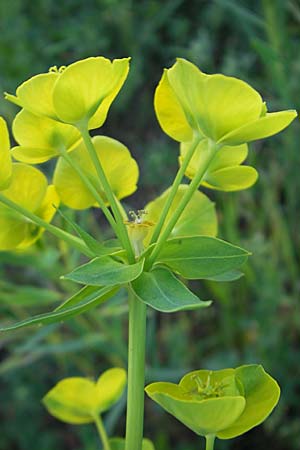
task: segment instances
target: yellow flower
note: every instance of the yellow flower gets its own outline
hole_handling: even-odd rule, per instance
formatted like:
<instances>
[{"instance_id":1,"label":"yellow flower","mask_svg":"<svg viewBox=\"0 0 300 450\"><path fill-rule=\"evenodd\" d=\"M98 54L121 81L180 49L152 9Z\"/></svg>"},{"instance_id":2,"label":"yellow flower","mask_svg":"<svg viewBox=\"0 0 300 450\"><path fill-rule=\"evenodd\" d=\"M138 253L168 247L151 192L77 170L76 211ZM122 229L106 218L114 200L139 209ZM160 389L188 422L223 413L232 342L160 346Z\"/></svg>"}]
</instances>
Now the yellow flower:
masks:
<instances>
[{"instance_id":1,"label":"yellow flower","mask_svg":"<svg viewBox=\"0 0 300 450\"><path fill-rule=\"evenodd\" d=\"M12 164L12 175L8 188L2 191L2 195L16 203L46 221L50 222L55 213L57 207L59 203L59 199L54 186L48 186L46 177L37 169L27 165L19 163ZM28 219L0 202L0 250L22 249L31 245L40 237L44 230L34 224Z\"/></svg>"},{"instance_id":2,"label":"yellow flower","mask_svg":"<svg viewBox=\"0 0 300 450\"><path fill-rule=\"evenodd\" d=\"M7 126L5 120L0 116L0 190L6 189L9 185L12 173L12 165L10 153L10 147L9 136Z\"/></svg>"},{"instance_id":3,"label":"yellow flower","mask_svg":"<svg viewBox=\"0 0 300 450\"><path fill-rule=\"evenodd\" d=\"M246 143L238 146L225 146L221 147L205 174L202 180L201 184L206 187L213 189L225 191L235 191L245 189L251 187L256 181L258 177L258 173L253 167L242 165L248 154L248 147ZM205 158L205 152L208 146L207 139L202 139L198 145L196 150L186 170L185 174L188 178L193 179L202 163L202 158ZM191 143L183 142L180 146L180 156L179 161L181 165Z\"/></svg>"},{"instance_id":4,"label":"yellow flower","mask_svg":"<svg viewBox=\"0 0 300 450\"><path fill-rule=\"evenodd\" d=\"M98 415L107 410L119 399L123 392L126 384L126 371L121 368L114 368L106 371L98 378L97 383L86 378L78 377L66 378L59 382L55 387L51 389L43 399L43 402L49 413L58 419L71 424L78 424L91 423Z\"/></svg>"},{"instance_id":5,"label":"yellow flower","mask_svg":"<svg viewBox=\"0 0 300 450\"><path fill-rule=\"evenodd\" d=\"M6 94L6 99L35 114L77 126L87 125L89 129L99 128L104 122L110 106L123 84L127 76L129 68L129 58L110 60L103 57L91 57L74 63L57 70L56 66L47 73L37 75L24 82L17 88L16 95Z\"/></svg>"},{"instance_id":6,"label":"yellow flower","mask_svg":"<svg viewBox=\"0 0 300 450\"><path fill-rule=\"evenodd\" d=\"M38 116L28 111L23 109L15 117L12 128L14 136L19 145L12 148L12 154L15 159L22 162L33 164L43 163L54 157L59 155L61 151L71 151L75 149L81 141L81 137L79 131L73 126L56 121L44 116Z\"/></svg>"},{"instance_id":7,"label":"yellow flower","mask_svg":"<svg viewBox=\"0 0 300 450\"><path fill-rule=\"evenodd\" d=\"M238 79L220 74L208 75L200 71L195 65L184 59L177 59L175 65L169 69L165 69L161 80L156 90L154 103L157 117L163 130L174 139L180 142L191 141L195 134L208 138L219 144L233 146L274 135L288 126L297 115L296 110L290 110L271 113L266 112L266 106L259 93L246 83Z\"/></svg>"}]
</instances>

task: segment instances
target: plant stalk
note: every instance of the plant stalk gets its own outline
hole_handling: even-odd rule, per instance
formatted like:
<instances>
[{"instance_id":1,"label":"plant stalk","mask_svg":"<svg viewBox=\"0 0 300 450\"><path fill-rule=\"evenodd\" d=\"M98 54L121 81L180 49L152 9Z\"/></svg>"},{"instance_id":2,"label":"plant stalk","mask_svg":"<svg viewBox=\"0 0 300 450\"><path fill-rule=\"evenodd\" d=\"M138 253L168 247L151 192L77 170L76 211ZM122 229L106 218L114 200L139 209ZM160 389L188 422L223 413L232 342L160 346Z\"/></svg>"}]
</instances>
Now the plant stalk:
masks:
<instances>
[{"instance_id":1,"label":"plant stalk","mask_svg":"<svg viewBox=\"0 0 300 450\"><path fill-rule=\"evenodd\" d=\"M105 216L117 236L117 229L116 224L114 218L109 210L105 204L105 203L101 196L90 180L79 166L66 151L61 151L61 156L72 168L77 174L83 183L88 189L94 197L97 202L101 208Z\"/></svg>"},{"instance_id":2,"label":"plant stalk","mask_svg":"<svg viewBox=\"0 0 300 450\"><path fill-rule=\"evenodd\" d=\"M94 421L98 431L103 447L103 450L111 450L107 434L102 421L101 416L95 415L94 417Z\"/></svg>"},{"instance_id":3,"label":"plant stalk","mask_svg":"<svg viewBox=\"0 0 300 450\"><path fill-rule=\"evenodd\" d=\"M155 227L150 243L151 244L157 241L162 228L164 224L170 208L178 190L180 184L183 178L188 165L192 158L194 154L201 139L201 137L197 137L191 145L187 153L185 158L183 160L174 180L168 197L161 213L159 221Z\"/></svg>"},{"instance_id":4,"label":"plant stalk","mask_svg":"<svg viewBox=\"0 0 300 450\"><path fill-rule=\"evenodd\" d=\"M2 194L0 194L0 202L27 218L32 222L50 232L58 238L64 241L70 245L78 250L85 255L89 257L95 256L82 240L77 237L45 221L30 211L6 197Z\"/></svg>"},{"instance_id":5,"label":"plant stalk","mask_svg":"<svg viewBox=\"0 0 300 450\"><path fill-rule=\"evenodd\" d=\"M125 450L141 450L142 446L144 413L144 394L145 372L146 320L146 305L139 300L132 292L129 292L129 332L128 355L128 381L127 404L126 431L126 437Z\"/></svg>"},{"instance_id":6,"label":"plant stalk","mask_svg":"<svg viewBox=\"0 0 300 450\"><path fill-rule=\"evenodd\" d=\"M206 439L206 450L214 450L215 435L210 434L205 437Z\"/></svg>"}]
</instances>

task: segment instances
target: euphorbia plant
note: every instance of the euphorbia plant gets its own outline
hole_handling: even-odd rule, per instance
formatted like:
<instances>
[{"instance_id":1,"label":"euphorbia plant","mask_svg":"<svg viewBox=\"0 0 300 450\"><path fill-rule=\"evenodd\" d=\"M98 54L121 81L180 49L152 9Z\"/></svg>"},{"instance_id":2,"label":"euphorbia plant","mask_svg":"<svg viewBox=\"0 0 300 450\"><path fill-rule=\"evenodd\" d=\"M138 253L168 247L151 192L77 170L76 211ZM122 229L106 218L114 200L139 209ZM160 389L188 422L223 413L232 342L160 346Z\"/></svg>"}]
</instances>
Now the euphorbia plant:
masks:
<instances>
[{"instance_id":1,"label":"euphorbia plant","mask_svg":"<svg viewBox=\"0 0 300 450\"><path fill-rule=\"evenodd\" d=\"M218 281L230 281L241 277L239 269L247 260L249 253L237 246L217 238L217 221L214 203L198 189L202 186L223 191L241 190L252 186L257 178L256 169L242 165L248 154L247 142L274 135L288 126L296 116L295 110L270 113L258 92L239 79L217 74L208 76L187 60L179 59L171 69L166 69L156 90L154 102L157 118L163 130L179 143L179 168L172 184L164 193L137 212L125 212L121 199L135 192L138 176L137 164L124 144L106 136L90 137L89 130L100 127L104 122L110 106L125 81L129 67L129 58L111 61L102 57L86 59L58 69L54 67L47 73L34 76L18 87L16 95L6 94L6 98L22 108L13 122L12 129L18 145L10 151L6 124L1 120L0 218L1 222L0 249L18 250L34 243L45 229L77 249L90 260L63 277L83 285L79 291L55 310L6 327L3 331L18 329L28 325L53 323L82 313L105 302L124 286L128 289L129 316L128 381L126 439L105 440L105 449L141 450L143 435L146 319L147 305L164 313L208 307L212 302L200 300L188 287L188 280L206 279ZM210 404L209 415L214 419L207 427L191 425L190 420L182 420L197 433L208 436L208 448L213 448L214 436L229 437L239 434L259 423L267 416L278 400L278 390L271 406L260 398L259 383L252 383L253 369L226 369L220 384L211 386L210 381L220 376L200 371L192 375L196 390L178 394L178 389L158 383L147 387L148 394L165 407L165 397L174 406L165 408L181 420L186 414L186 402L196 403L197 415L193 419L198 424L205 423L205 405ZM65 216L77 236L49 223L56 209L62 214L59 203L73 209L101 208L115 236L112 240L100 242ZM48 187L45 176L30 164L42 163L58 156L52 185ZM259 420L252 421L250 427L238 424L249 409L249 399L252 394L258 400ZM229 401L228 406L236 405L234 417L224 419L224 411L218 406ZM99 399L89 419L93 420L103 399ZM230 435L229 429L236 426L241 430ZM190 180L190 184L182 184L185 174ZM143 448L151 448L151 443L144 441ZM64 390L53 391L63 398ZM210 401L202 397L221 397ZM21 162L12 164L11 157ZM91 389L96 389L92 382L88 382Z\"/></svg>"}]
</instances>

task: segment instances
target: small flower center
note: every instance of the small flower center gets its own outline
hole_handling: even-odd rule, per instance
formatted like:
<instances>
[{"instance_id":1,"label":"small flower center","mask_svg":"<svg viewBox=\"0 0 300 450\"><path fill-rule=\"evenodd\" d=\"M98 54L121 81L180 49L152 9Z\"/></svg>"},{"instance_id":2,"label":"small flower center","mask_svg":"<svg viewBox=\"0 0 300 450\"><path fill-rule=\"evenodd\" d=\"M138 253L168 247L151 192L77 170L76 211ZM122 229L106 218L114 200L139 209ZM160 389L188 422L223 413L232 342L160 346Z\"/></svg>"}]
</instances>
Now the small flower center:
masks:
<instances>
[{"instance_id":1,"label":"small flower center","mask_svg":"<svg viewBox=\"0 0 300 450\"><path fill-rule=\"evenodd\" d=\"M144 220L144 216L148 213L144 210L138 210L136 211L129 211L128 215L130 216L131 220L123 222L128 226L128 233L134 249L136 258L140 256L144 249L143 241L149 232L150 228L155 224L150 221Z\"/></svg>"},{"instance_id":2,"label":"small flower center","mask_svg":"<svg viewBox=\"0 0 300 450\"><path fill-rule=\"evenodd\" d=\"M215 398L220 397L224 395L224 388L227 386L221 382L212 382L211 377L212 372L209 372L206 382L203 382L198 375L193 375L193 381L194 379L196 385L195 389L193 389L191 393L195 393L195 394L200 396L202 399Z\"/></svg>"},{"instance_id":3,"label":"small flower center","mask_svg":"<svg viewBox=\"0 0 300 450\"><path fill-rule=\"evenodd\" d=\"M49 70L50 73L62 73L66 68L66 66L60 66L59 69L56 65L49 68Z\"/></svg>"}]
</instances>

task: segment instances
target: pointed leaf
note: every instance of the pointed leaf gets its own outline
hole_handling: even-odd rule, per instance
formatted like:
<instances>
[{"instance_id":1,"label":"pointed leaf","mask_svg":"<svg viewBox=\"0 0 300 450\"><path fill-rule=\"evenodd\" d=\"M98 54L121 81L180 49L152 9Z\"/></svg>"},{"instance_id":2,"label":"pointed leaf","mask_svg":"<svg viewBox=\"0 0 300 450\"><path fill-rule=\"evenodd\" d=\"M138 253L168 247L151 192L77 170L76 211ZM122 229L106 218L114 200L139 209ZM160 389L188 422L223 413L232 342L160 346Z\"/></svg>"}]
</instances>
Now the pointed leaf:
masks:
<instances>
[{"instance_id":1,"label":"pointed leaf","mask_svg":"<svg viewBox=\"0 0 300 450\"><path fill-rule=\"evenodd\" d=\"M143 260L131 265L127 265L117 261L108 256L94 258L92 261L77 268L70 273L62 277L62 278L89 285L104 286L112 286L116 284L122 284L130 282L139 276L143 270L144 260Z\"/></svg>"},{"instance_id":2,"label":"pointed leaf","mask_svg":"<svg viewBox=\"0 0 300 450\"><path fill-rule=\"evenodd\" d=\"M34 316L17 323L0 328L0 332L10 331L22 328L33 325L47 325L52 323L61 322L75 316L83 313L103 303L117 292L119 288L117 285L113 287L105 287L100 290L102 291L89 292L89 295L80 302L70 307L63 309L59 310L55 310L51 312Z\"/></svg>"},{"instance_id":3,"label":"pointed leaf","mask_svg":"<svg viewBox=\"0 0 300 450\"><path fill-rule=\"evenodd\" d=\"M239 279L244 276L244 273L238 270L233 270L214 276L205 279L212 281L221 282L226 282L235 281Z\"/></svg>"},{"instance_id":4,"label":"pointed leaf","mask_svg":"<svg viewBox=\"0 0 300 450\"><path fill-rule=\"evenodd\" d=\"M247 260L249 253L245 250L226 242L216 238L205 236L196 236L190 237L172 239L166 242L156 261L165 264L174 271L180 274L187 279L194 279L209 278L213 276L219 275L239 267Z\"/></svg>"},{"instance_id":5,"label":"pointed leaf","mask_svg":"<svg viewBox=\"0 0 300 450\"><path fill-rule=\"evenodd\" d=\"M202 301L194 294L168 270L163 268L157 268L149 272L144 272L135 280L131 284L133 290L140 300L158 311L167 312L174 312L182 310L199 309L197 308L208 307L211 303L211 301Z\"/></svg>"}]
</instances>

